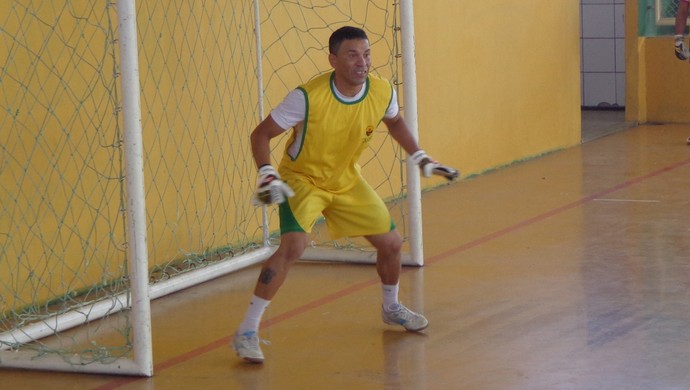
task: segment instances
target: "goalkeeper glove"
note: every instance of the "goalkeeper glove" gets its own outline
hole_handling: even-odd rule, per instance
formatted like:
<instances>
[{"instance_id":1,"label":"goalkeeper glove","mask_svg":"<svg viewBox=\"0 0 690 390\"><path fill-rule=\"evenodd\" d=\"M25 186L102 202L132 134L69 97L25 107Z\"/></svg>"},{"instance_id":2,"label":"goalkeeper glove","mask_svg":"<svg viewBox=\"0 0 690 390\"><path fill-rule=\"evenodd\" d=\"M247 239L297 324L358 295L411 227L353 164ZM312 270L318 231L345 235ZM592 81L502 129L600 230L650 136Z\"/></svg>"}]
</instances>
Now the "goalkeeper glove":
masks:
<instances>
[{"instance_id":1,"label":"goalkeeper glove","mask_svg":"<svg viewBox=\"0 0 690 390\"><path fill-rule=\"evenodd\" d=\"M455 179L459 176L459 172L452 168L443 165L433 160L422 150L419 150L410 156L412 160L420 169L423 176L427 178L432 176L432 174L441 176L449 180Z\"/></svg>"},{"instance_id":2,"label":"goalkeeper glove","mask_svg":"<svg viewBox=\"0 0 690 390\"><path fill-rule=\"evenodd\" d=\"M676 57L680 60L686 60L690 59L690 52L685 44L683 35L675 35L674 40L675 38L674 48L675 46L675 53Z\"/></svg>"},{"instance_id":3,"label":"goalkeeper glove","mask_svg":"<svg viewBox=\"0 0 690 390\"><path fill-rule=\"evenodd\" d=\"M258 206L273 204L279 204L284 202L286 198L294 196L294 192L286 183L282 181L278 172L270 165L265 165L260 168L258 172L257 189L252 199L253 205Z\"/></svg>"}]
</instances>

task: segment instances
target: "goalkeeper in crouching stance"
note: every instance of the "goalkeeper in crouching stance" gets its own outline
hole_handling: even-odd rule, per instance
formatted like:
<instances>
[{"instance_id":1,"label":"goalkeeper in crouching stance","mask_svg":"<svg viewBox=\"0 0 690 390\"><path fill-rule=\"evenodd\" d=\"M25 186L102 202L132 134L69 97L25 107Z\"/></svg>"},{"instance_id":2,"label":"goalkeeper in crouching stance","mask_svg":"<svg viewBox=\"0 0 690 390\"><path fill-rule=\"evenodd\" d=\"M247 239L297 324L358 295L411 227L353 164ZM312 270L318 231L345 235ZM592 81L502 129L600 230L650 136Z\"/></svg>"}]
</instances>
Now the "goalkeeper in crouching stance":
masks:
<instances>
[{"instance_id":1,"label":"goalkeeper in crouching stance","mask_svg":"<svg viewBox=\"0 0 690 390\"><path fill-rule=\"evenodd\" d=\"M383 201L362 177L357 161L369 143L378 124L383 121L393 137L421 169L423 176L440 175L450 180L457 178L459 172L434 161L421 150L400 114L395 91L388 81L369 74L371 62L369 42L365 31L354 27L343 27L334 32L329 39L329 61L334 71L321 75L292 91L251 134L252 153L259 171L258 187L253 202L257 205L279 204L281 241L278 249L263 265L244 319L234 336L232 346L240 357L249 362L262 363L264 359L259 343L258 328L264 311L285 280L289 269L300 257L308 245L308 234L322 214L333 238L363 236L377 249L376 269L382 284L382 318L385 323L399 325L410 331L422 331L429 324L425 317L408 309L398 301L398 286L401 269L401 252L402 240ZM278 170L270 165L270 140L293 128Z\"/></svg>"}]
</instances>

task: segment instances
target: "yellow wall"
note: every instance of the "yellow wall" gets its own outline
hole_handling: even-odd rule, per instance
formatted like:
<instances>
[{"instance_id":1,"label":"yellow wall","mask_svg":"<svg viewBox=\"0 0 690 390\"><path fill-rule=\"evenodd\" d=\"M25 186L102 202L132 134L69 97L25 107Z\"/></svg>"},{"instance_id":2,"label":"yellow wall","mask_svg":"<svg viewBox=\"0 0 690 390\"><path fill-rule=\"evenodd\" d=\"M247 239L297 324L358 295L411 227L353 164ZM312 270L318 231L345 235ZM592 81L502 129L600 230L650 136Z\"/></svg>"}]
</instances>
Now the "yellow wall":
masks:
<instances>
[{"instance_id":1,"label":"yellow wall","mask_svg":"<svg viewBox=\"0 0 690 390\"><path fill-rule=\"evenodd\" d=\"M2 85L0 123L4 123L0 138L8 156L0 167L3 183L0 193L0 246L7 249L0 253L0 309L67 293L95 282L106 283L122 274L126 246L120 172L100 171L121 166L120 129L116 119L119 79L112 78L116 54L105 17L114 18L114 10L99 3L89 5L56 1L38 23L29 5L18 7L19 2L7 2L0 10L22 25L6 24L0 50L13 50L12 55L0 52L0 58L12 58L15 62L4 67L8 75ZM254 78L255 58L250 6L164 0L170 7L157 7L155 1L140 3L139 18L145 170L150 265L158 265L180 256L257 238L260 212L247 207L254 182L255 169L248 152L248 135L258 120ZM579 9L576 1L533 0L527 1L487 0L478 1L414 1L420 141L431 156L470 175L577 144L580 140ZM309 46L306 65L280 67L278 71L312 74L328 62L322 47L333 23L297 38L291 35L265 49L264 77L268 75L270 65L286 63L283 57L306 58L302 44ZM267 29L274 24L294 27L310 18L319 23L330 13L341 24L341 7L299 9L300 3L275 2L263 15ZM389 0L372 0L378 4L349 15L363 23L386 15ZM267 108L307 76L301 74L283 85L268 84ZM392 59L395 46L376 36L373 40L375 66ZM231 238L220 231L241 223L250 226ZM376 72L388 77L395 72L395 63ZM103 193L106 182L110 196L91 200L90 196ZM442 179L424 180L426 188L439 183ZM48 20L56 20L57 29L41 25ZM61 6L70 9L70 18L61 14ZM219 44L227 38L238 39L231 45ZM198 27L190 14L205 20ZM42 291L29 291L32 285L41 285ZM220 30L222 34L209 34L205 29ZM370 179L382 179L364 169ZM302 12L296 19L290 9ZM228 21L231 27L215 25ZM382 134L377 142L386 143Z\"/></svg>"},{"instance_id":2,"label":"yellow wall","mask_svg":"<svg viewBox=\"0 0 690 390\"><path fill-rule=\"evenodd\" d=\"M459 167L466 174L475 174L520 160L580 143L580 80L579 7L576 1L531 0L527 1L486 0L478 1L435 0L416 3L415 12L420 130L420 138L423 148L437 159Z\"/></svg>"},{"instance_id":3,"label":"yellow wall","mask_svg":"<svg viewBox=\"0 0 690 390\"><path fill-rule=\"evenodd\" d=\"M638 77L642 78L639 82L645 86L645 92L642 96L642 104L645 115L639 118L639 122L668 122L673 123L690 122L690 110L688 110L688 91L690 91L690 63L677 60L673 53L673 37L639 38L640 57L644 59L644 65Z\"/></svg>"},{"instance_id":4,"label":"yellow wall","mask_svg":"<svg viewBox=\"0 0 690 390\"><path fill-rule=\"evenodd\" d=\"M673 54L673 36L647 37L638 37L638 19L639 11L638 0L626 0L626 120L643 123L650 122L684 123L690 121L690 112L687 108L688 94L690 90L690 63L686 61L679 61Z\"/></svg>"},{"instance_id":5,"label":"yellow wall","mask_svg":"<svg viewBox=\"0 0 690 390\"><path fill-rule=\"evenodd\" d=\"M117 143L119 135L114 121L115 85L113 59L108 56L114 48L109 30L88 21L92 7L84 5L72 7L70 17L60 17L59 4L13 1L0 3L0 15L4 15L0 38L0 211L0 314L8 308L69 294L101 279L107 273L113 278L121 276L121 251L109 242L122 243L122 229L118 229L120 184ZM91 241L84 238L92 231L103 232ZM88 263L106 258L111 260L89 267Z\"/></svg>"}]
</instances>

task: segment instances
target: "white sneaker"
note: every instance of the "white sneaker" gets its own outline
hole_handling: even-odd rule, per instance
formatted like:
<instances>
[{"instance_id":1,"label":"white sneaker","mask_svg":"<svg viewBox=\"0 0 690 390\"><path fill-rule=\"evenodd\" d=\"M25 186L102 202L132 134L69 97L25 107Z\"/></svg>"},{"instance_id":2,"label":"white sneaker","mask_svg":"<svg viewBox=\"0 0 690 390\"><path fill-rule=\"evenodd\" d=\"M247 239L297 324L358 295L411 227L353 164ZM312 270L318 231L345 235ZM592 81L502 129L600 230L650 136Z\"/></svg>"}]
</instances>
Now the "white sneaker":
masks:
<instances>
[{"instance_id":1,"label":"white sneaker","mask_svg":"<svg viewBox=\"0 0 690 390\"><path fill-rule=\"evenodd\" d=\"M387 324L397 324L403 326L406 330L413 331L420 331L424 329L428 326L428 320L423 316L410 310L400 303L397 307L390 311L382 308L382 319Z\"/></svg>"},{"instance_id":2,"label":"white sneaker","mask_svg":"<svg viewBox=\"0 0 690 390\"><path fill-rule=\"evenodd\" d=\"M685 44L685 39L684 35L674 35L674 49L676 57L680 60L684 61L690 59L690 51Z\"/></svg>"},{"instance_id":3,"label":"white sneaker","mask_svg":"<svg viewBox=\"0 0 690 390\"><path fill-rule=\"evenodd\" d=\"M260 341L256 331L248 331L244 333L236 333L232 341L232 346L238 356L251 363L263 363L264 357L259 345Z\"/></svg>"}]
</instances>

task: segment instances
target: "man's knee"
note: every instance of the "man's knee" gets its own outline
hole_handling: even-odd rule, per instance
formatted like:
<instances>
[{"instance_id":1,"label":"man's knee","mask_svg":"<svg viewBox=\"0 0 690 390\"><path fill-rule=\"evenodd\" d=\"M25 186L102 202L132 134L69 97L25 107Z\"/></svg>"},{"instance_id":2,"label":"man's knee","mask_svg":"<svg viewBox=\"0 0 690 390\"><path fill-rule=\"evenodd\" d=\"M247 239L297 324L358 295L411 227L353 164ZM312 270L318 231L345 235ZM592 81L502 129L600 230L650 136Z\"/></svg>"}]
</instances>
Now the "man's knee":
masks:
<instances>
[{"instance_id":1,"label":"man's knee","mask_svg":"<svg viewBox=\"0 0 690 390\"><path fill-rule=\"evenodd\" d=\"M403 242L402 238L396 234L395 239L391 240L391 241L389 245L389 251L392 253L398 253L401 251Z\"/></svg>"},{"instance_id":2,"label":"man's knee","mask_svg":"<svg viewBox=\"0 0 690 390\"><path fill-rule=\"evenodd\" d=\"M403 241L399 234L395 231L391 231L391 232L383 236L379 239L371 240L372 243L380 254L394 255L400 252L402 247Z\"/></svg>"},{"instance_id":3,"label":"man's knee","mask_svg":"<svg viewBox=\"0 0 690 390\"><path fill-rule=\"evenodd\" d=\"M289 263L292 263L298 260L304 252L307 246L308 239L306 233L285 233L281 238L281 242L278 251L283 259Z\"/></svg>"}]
</instances>

